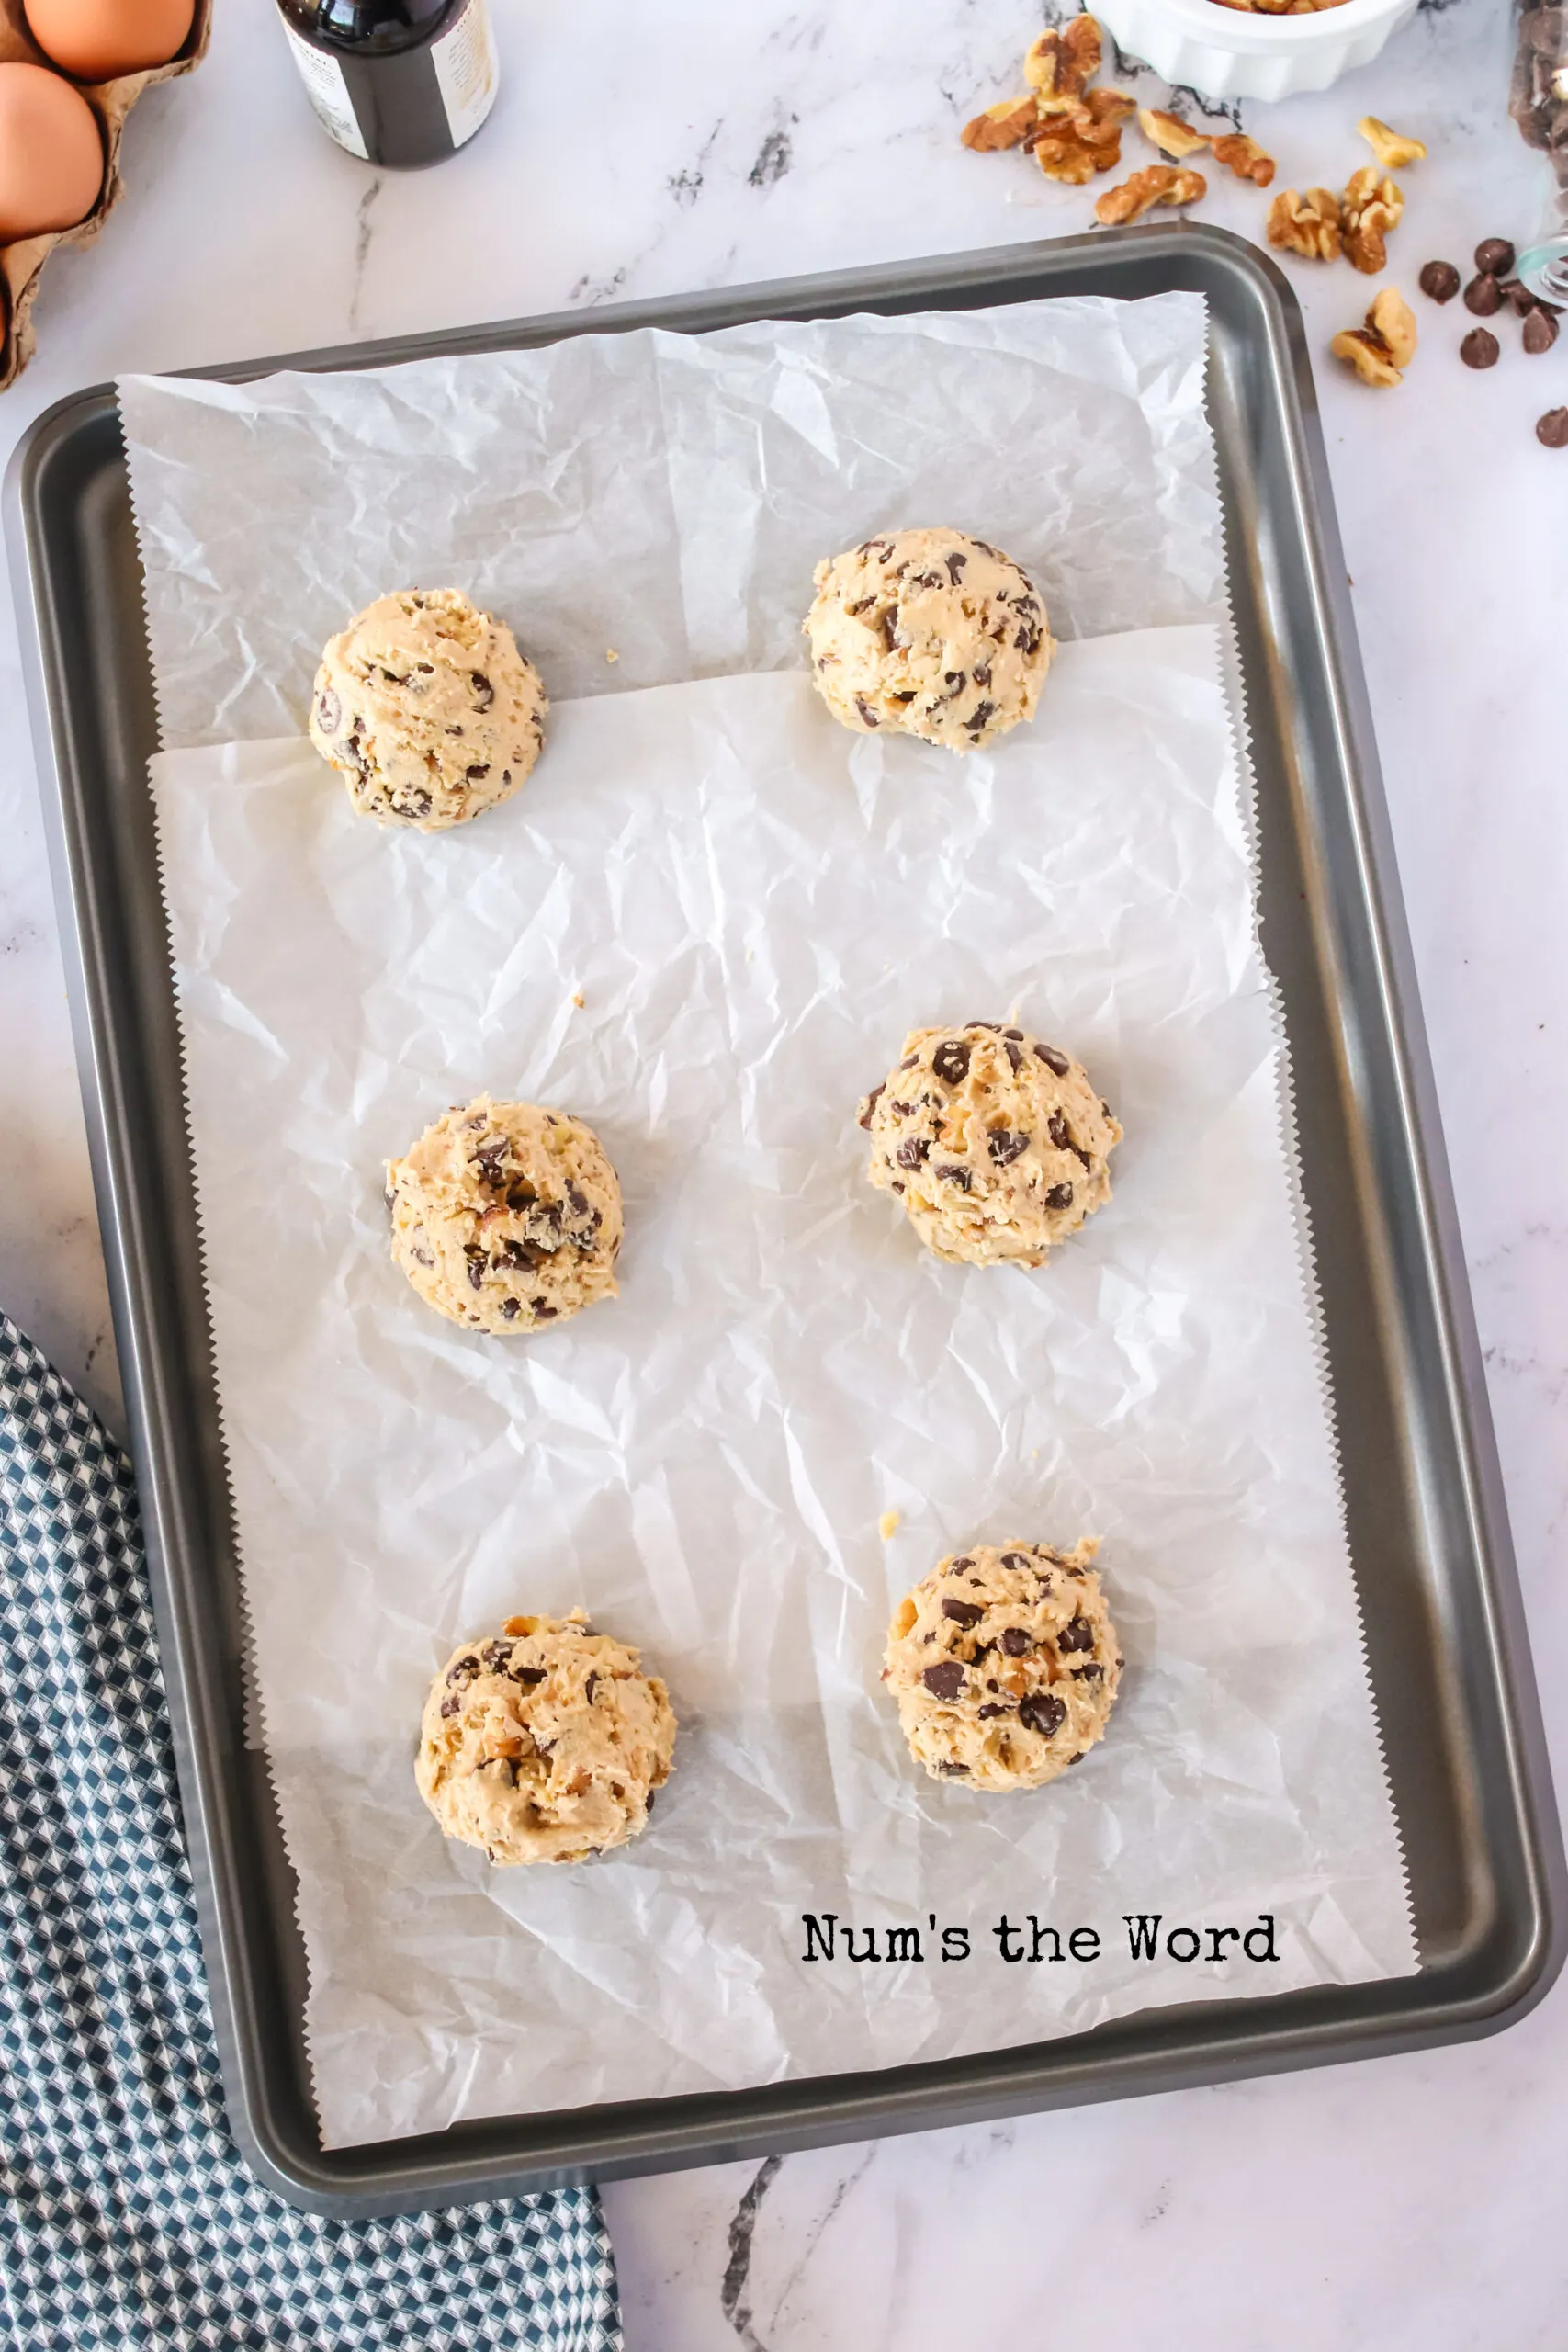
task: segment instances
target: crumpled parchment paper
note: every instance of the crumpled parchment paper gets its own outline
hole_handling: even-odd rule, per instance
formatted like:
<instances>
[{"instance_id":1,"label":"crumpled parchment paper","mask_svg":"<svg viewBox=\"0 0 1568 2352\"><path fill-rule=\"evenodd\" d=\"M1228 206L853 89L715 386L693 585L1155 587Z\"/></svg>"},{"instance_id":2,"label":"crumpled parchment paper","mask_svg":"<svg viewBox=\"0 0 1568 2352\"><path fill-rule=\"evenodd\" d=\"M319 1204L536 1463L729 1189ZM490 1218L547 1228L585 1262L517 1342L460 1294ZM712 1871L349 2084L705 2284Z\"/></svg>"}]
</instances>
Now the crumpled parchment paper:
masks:
<instances>
[{"instance_id":1,"label":"crumpled parchment paper","mask_svg":"<svg viewBox=\"0 0 1568 2352\"><path fill-rule=\"evenodd\" d=\"M346 2145L481 2114L688 2091L1022 2044L1145 2006L1406 1973L1416 1962L1358 1625L1284 1120L1284 1046L1254 933L1247 805L1235 745L1199 304L1168 299L733 332L694 353L660 335L352 378L126 387L126 417L167 740L153 768L224 1417L268 1746L311 1968L308 2024L324 2140ZM582 1604L667 1675L682 1724L674 1776L642 1841L593 1865L507 1873L442 1840L413 1792L411 1749L426 1679L452 1645L516 1610ZM864 1182L854 1104L919 1023L1010 1015L1078 1051L1125 1125L1111 1204L1041 1273L940 1266ZM876 1678L890 1606L942 1554L965 1542L1096 1533L1129 1668L1110 1738L1062 1783L1031 1796L978 1798L915 1772ZM322 636L386 586L452 579L511 618L557 698L545 757L522 795L468 831L425 840L369 826L295 729ZM954 519L1016 552L1044 583L1063 646L1033 725L968 759L839 729L795 664L811 562L869 526ZM470 1338L422 1307L387 1256L380 1170L440 1109L484 1087L572 1108L601 1132L627 1198L622 1297L525 1342ZM1205 1928L1277 1919L1278 1962L1133 1960L1123 1914ZM990 1931L1003 1914L1101 1931L1095 1961L1008 1964ZM807 1913L860 1929L919 1928L921 1960L805 1962ZM968 1929L967 1961L939 1958L945 1926Z\"/></svg>"}]
</instances>

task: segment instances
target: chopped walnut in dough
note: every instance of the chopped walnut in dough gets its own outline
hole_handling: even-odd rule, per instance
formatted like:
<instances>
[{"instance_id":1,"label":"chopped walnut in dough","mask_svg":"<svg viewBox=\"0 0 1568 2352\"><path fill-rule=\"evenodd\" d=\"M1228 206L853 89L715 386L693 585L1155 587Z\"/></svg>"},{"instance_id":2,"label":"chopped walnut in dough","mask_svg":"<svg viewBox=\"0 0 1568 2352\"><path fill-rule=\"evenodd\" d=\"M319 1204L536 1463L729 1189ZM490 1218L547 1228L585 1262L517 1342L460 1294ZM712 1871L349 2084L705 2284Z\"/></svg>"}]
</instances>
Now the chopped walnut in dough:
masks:
<instances>
[{"instance_id":1,"label":"chopped walnut in dough","mask_svg":"<svg viewBox=\"0 0 1568 2352\"><path fill-rule=\"evenodd\" d=\"M1403 217L1404 196L1392 177L1380 176L1375 167L1368 166L1353 175L1340 199L1344 253L1357 269L1367 275L1379 274L1387 266L1386 237Z\"/></svg>"},{"instance_id":2,"label":"chopped walnut in dough","mask_svg":"<svg viewBox=\"0 0 1568 2352\"><path fill-rule=\"evenodd\" d=\"M1139 127L1146 140L1167 155L1180 160L1207 147L1210 142L1208 134L1198 131L1170 113L1147 107L1138 109Z\"/></svg>"},{"instance_id":3,"label":"chopped walnut in dough","mask_svg":"<svg viewBox=\"0 0 1568 2352\"><path fill-rule=\"evenodd\" d=\"M1300 194L1294 189L1282 190L1271 202L1267 221L1268 243L1307 258L1330 261L1338 257L1342 243L1339 198L1331 191L1317 187Z\"/></svg>"},{"instance_id":4,"label":"chopped walnut in dough","mask_svg":"<svg viewBox=\"0 0 1568 2352\"><path fill-rule=\"evenodd\" d=\"M1072 19L1065 28L1043 31L1027 51L1023 66L1024 79L1036 96L1042 111L1057 111L1078 101L1101 63L1102 34L1098 21L1086 12Z\"/></svg>"},{"instance_id":5,"label":"chopped walnut in dough","mask_svg":"<svg viewBox=\"0 0 1568 2352\"><path fill-rule=\"evenodd\" d=\"M1249 136L1238 133L1213 140L1212 150L1216 161L1227 166L1237 177L1263 187L1269 186L1277 168L1275 161Z\"/></svg>"},{"instance_id":6,"label":"chopped walnut in dough","mask_svg":"<svg viewBox=\"0 0 1568 2352\"><path fill-rule=\"evenodd\" d=\"M1105 193L1096 201L1096 216L1102 225L1121 225L1136 220L1156 205L1184 206L1197 201L1206 193L1207 184L1202 175L1192 169L1179 170L1170 165L1156 165L1133 175L1129 179Z\"/></svg>"},{"instance_id":7,"label":"chopped walnut in dough","mask_svg":"<svg viewBox=\"0 0 1568 2352\"><path fill-rule=\"evenodd\" d=\"M1030 132L1037 128L1040 117L1032 92L1021 97L1006 99L988 107L966 124L961 135L964 146L976 152L996 152L1009 150L1023 143Z\"/></svg>"},{"instance_id":8,"label":"chopped walnut in dough","mask_svg":"<svg viewBox=\"0 0 1568 2352\"><path fill-rule=\"evenodd\" d=\"M1371 145L1379 168L1386 172L1405 166L1414 162L1427 158L1427 151L1423 142L1397 133L1379 119L1369 115L1361 119L1357 126L1358 133Z\"/></svg>"},{"instance_id":9,"label":"chopped walnut in dough","mask_svg":"<svg viewBox=\"0 0 1568 2352\"><path fill-rule=\"evenodd\" d=\"M1396 288L1382 288L1367 312L1362 328L1345 331L1334 338L1330 346L1333 355L1353 368L1364 382L1383 389L1399 384L1416 347L1417 334L1414 315Z\"/></svg>"}]
</instances>

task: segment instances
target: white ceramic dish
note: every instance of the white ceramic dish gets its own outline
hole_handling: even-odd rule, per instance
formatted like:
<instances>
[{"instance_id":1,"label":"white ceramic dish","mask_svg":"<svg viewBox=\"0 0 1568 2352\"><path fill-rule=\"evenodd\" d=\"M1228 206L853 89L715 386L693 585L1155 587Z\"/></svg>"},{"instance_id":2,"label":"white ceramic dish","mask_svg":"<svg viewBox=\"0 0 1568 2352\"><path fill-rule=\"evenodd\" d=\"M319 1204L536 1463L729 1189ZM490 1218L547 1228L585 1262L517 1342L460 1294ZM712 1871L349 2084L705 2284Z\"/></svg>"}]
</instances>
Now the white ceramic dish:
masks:
<instances>
[{"instance_id":1,"label":"white ceramic dish","mask_svg":"<svg viewBox=\"0 0 1568 2352\"><path fill-rule=\"evenodd\" d=\"M1168 81L1213 98L1251 97L1271 100L1327 88L1348 71L1375 58L1393 33L1415 15L1418 0L1342 0L1342 5L1303 15L1270 15L1231 8L1215 0L1098 0L1096 14L1124 53L1140 59Z\"/></svg>"}]
</instances>

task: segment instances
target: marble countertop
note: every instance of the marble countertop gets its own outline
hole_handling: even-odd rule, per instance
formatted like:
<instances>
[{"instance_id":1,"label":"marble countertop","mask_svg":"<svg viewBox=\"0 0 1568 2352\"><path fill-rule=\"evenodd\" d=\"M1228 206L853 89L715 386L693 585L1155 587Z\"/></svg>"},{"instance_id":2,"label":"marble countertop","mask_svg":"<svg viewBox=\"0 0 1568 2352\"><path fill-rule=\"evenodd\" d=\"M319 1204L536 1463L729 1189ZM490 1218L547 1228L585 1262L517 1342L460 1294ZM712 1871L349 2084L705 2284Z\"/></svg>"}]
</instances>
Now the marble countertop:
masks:
<instances>
[{"instance_id":1,"label":"marble countertop","mask_svg":"<svg viewBox=\"0 0 1568 2352\"><path fill-rule=\"evenodd\" d=\"M40 356L0 406L3 451L55 399L122 369L173 369L369 337L1081 231L1095 192L1049 187L1021 156L971 156L956 141L966 116L1010 89L1040 12L1021 0L757 0L653 10L629 0L492 0L504 80L495 117L474 145L434 175L382 176L335 151L313 121L270 8L222 8L201 75L148 95L124 142L129 193L94 249L52 262L36 311ZM1559 2184L1568 2157L1568 1988L1504 2037L1466 2048L609 2188L631 2352L946 2352L989 2338L1043 2345L1066 2328L1109 2347L1201 2342L1212 2352L1297 2352L1374 2343L1381 2352L1554 2352L1563 2340ZM1534 1643L1555 1750L1568 1743L1568 1602L1560 1557L1568 1510L1568 1206L1562 1198L1568 945L1561 640L1568 597L1568 458L1536 444L1534 417L1568 401L1568 346L1528 359L1504 320L1502 364L1478 376L1456 359L1468 315L1415 299L1424 344L1402 390L1374 395L1323 358L1319 391ZM121 1409L9 605L0 619L0 1118L7 1140L0 1206L0 1302L114 1423ZM1427 139L1390 272L1410 292L1420 262L1534 225L1540 168L1507 125L1508 13L1496 0L1427 0L1382 59L1322 96L1239 109L1291 185L1339 184L1366 158L1353 123L1369 110ZM1290 263L1315 353L1360 314L1372 285L1341 267ZM1266 198L1227 181L1201 215L1258 236Z\"/></svg>"}]
</instances>

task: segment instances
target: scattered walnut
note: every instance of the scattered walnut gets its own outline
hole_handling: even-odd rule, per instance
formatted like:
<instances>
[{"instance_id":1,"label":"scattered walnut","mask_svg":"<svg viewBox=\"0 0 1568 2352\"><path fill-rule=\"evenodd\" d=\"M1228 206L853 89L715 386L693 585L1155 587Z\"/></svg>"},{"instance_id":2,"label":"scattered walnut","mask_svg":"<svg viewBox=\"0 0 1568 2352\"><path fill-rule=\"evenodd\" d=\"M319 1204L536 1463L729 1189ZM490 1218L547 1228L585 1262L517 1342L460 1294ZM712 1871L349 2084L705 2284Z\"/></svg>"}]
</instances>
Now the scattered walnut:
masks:
<instances>
[{"instance_id":1,"label":"scattered walnut","mask_svg":"<svg viewBox=\"0 0 1568 2352\"><path fill-rule=\"evenodd\" d=\"M1377 294L1367 314L1366 326L1381 338L1396 367L1402 369L1407 366L1415 355L1417 344L1417 332L1414 313L1396 288L1387 287Z\"/></svg>"},{"instance_id":2,"label":"scattered walnut","mask_svg":"<svg viewBox=\"0 0 1568 2352\"><path fill-rule=\"evenodd\" d=\"M1135 99L1130 94L1110 87L1104 87L1086 92L1082 104L1096 125L1119 125L1137 111Z\"/></svg>"},{"instance_id":3,"label":"scattered walnut","mask_svg":"<svg viewBox=\"0 0 1568 2352\"><path fill-rule=\"evenodd\" d=\"M1385 288L1374 299L1361 328L1341 332L1329 345L1333 355L1353 368L1364 382L1382 389L1402 383L1402 369L1416 353L1416 331L1413 313L1394 288Z\"/></svg>"},{"instance_id":4,"label":"scattered walnut","mask_svg":"<svg viewBox=\"0 0 1568 2352\"><path fill-rule=\"evenodd\" d=\"M1388 125L1370 114L1358 123L1357 130L1372 149L1378 166L1384 171L1390 171L1426 158L1427 151L1424 143L1393 131Z\"/></svg>"},{"instance_id":5,"label":"scattered walnut","mask_svg":"<svg viewBox=\"0 0 1568 2352\"><path fill-rule=\"evenodd\" d=\"M1019 146L1038 123L1038 114L1033 93L1027 93L1022 97L1007 99L991 106L966 124L962 133L962 144L976 152L997 152Z\"/></svg>"},{"instance_id":6,"label":"scattered walnut","mask_svg":"<svg viewBox=\"0 0 1568 2352\"><path fill-rule=\"evenodd\" d=\"M1178 118L1167 112L1146 107L1138 110L1139 127L1148 141L1168 155L1180 159L1201 150L1210 143L1208 136L1194 130Z\"/></svg>"},{"instance_id":7,"label":"scattered walnut","mask_svg":"<svg viewBox=\"0 0 1568 2352\"><path fill-rule=\"evenodd\" d=\"M1045 111L1078 100L1101 62L1102 39L1100 24L1087 12L1072 19L1063 30L1049 29L1040 35L1026 52L1023 77Z\"/></svg>"},{"instance_id":8,"label":"scattered walnut","mask_svg":"<svg viewBox=\"0 0 1568 2352\"><path fill-rule=\"evenodd\" d=\"M1163 164L1134 174L1127 181L1103 194L1096 202L1096 218L1104 225L1121 225L1139 219L1157 203L1181 207L1197 201L1206 193L1206 180L1197 170L1179 170Z\"/></svg>"},{"instance_id":9,"label":"scattered walnut","mask_svg":"<svg viewBox=\"0 0 1568 2352\"><path fill-rule=\"evenodd\" d=\"M1277 169L1275 161L1250 137L1239 133L1215 139L1211 142L1215 161L1227 165L1237 177L1265 188L1270 184Z\"/></svg>"},{"instance_id":10,"label":"scattered walnut","mask_svg":"<svg viewBox=\"0 0 1568 2352\"><path fill-rule=\"evenodd\" d=\"M1353 175L1340 200L1344 251L1356 268L1365 274L1378 274L1387 266L1386 237L1402 217L1404 200L1393 179L1381 175L1370 165Z\"/></svg>"},{"instance_id":11,"label":"scattered walnut","mask_svg":"<svg viewBox=\"0 0 1568 2352\"><path fill-rule=\"evenodd\" d=\"M1267 221L1268 243L1307 258L1330 261L1337 257L1341 249L1341 220L1339 200L1331 191L1319 187L1300 194L1292 188L1282 191L1271 202Z\"/></svg>"},{"instance_id":12,"label":"scattered walnut","mask_svg":"<svg viewBox=\"0 0 1568 2352\"><path fill-rule=\"evenodd\" d=\"M1054 119L1031 142L1040 166L1049 179L1069 185L1083 185L1095 176L1114 168L1120 159L1120 130L1115 124L1100 128L1086 118L1081 129L1077 119Z\"/></svg>"}]
</instances>

